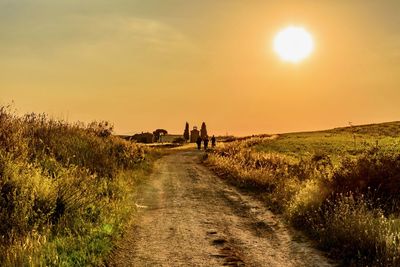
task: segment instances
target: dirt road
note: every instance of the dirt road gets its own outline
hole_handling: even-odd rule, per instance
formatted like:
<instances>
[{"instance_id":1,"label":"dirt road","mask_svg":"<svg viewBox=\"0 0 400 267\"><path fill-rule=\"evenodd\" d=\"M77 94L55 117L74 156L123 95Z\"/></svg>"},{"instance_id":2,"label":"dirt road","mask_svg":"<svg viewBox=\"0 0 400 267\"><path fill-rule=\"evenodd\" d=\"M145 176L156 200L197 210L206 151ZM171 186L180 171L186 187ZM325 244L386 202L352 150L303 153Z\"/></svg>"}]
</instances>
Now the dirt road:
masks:
<instances>
[{"instance_id":1,"label":"dirt road","mask_svg":"<svg viewBox=\"0 0 400 267\"><path fill-rule=\"evenodd\" d=\"M199 164L199 156L201 152L193 151L183 151L163 157L156 163L155 170L148 184L141 186L138 195L137 206L140 210L136 221L119 245L111 262L111 266L334 266L320 252L314 249L306 239L283 224L279 218L272 213L259 201L239 191L211 173L208 169Z\"/></svg>"}]
</instances>

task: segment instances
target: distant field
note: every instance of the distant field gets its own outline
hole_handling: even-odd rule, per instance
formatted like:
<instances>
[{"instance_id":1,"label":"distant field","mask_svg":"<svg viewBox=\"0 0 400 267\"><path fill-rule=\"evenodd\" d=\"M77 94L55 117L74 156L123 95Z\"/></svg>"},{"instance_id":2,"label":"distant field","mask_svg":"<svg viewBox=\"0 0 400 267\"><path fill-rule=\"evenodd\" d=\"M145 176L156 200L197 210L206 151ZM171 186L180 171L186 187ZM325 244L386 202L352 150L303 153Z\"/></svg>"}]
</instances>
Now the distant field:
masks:
<instances>
[{"instance_id":1,"label":"distant field","mask_svg":"<svg viewBox=\"0 0 400 267\"><path fill-rule=\"evenodd\" d=\"M343 261L343 265L360 266L400 266L400 194L400 122L385 123L332 129L324 131L281 134L277 136L252 137L221 144L209 154L206 162L216 173L238 185L260 192L260 197L274 210L283 214L289 223L306 232L319 243L320 247L329 251L331 255Z\"/></svg>"},{"instance_id":2,"label":"distant field","mask_svg":"<svg viewBox=\"0 0 400 267\"><path fill-rule=\"evenodd\" d=\"M341 128L337 128L332 130L313 132L308 132L281 134L278 138L271 140L266 139L253 147L251 148L257 152L276 152L281 153L295 157L309 156L315 153L323 153L328 154L335 163L338 163L341 157L345 155L358 155L369 149L376 147L386 151L400 151L400 122L392 122L390 123L376 124Z\"/></svg>"}]
</instances>

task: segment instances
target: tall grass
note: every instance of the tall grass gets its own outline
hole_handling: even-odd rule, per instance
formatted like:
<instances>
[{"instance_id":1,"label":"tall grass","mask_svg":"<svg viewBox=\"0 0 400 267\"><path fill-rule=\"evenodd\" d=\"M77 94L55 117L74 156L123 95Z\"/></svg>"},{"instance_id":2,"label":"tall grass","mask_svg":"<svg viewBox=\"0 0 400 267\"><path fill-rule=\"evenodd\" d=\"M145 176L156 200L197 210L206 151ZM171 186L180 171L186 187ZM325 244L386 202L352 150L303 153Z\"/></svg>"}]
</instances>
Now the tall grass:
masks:
<instances>
[{"instance_id":1,"label":"tall grass","mask_svg":"<svg viewBox=\"0 0 400 267\"><path fill-rule=\"evenodd\" d=\"M290 136L292 140L264 138L254 138L243 141L238 141L223 145L209 154L207 161L216 172L237 184L250 186L261 192L261 197L276 211L283 213L290 223L306 232L320 243L321 247L330 251L332 256L339 258L346 264L361 266L400 266L400 220L399 216L400 184L400 151L391 148L396 144L386 147L374 145L373 139L365 140L371 144L359 149L355 154L349 137L346 132L341 136L335 136L335 141L327 139L325 145L314 150L309 148L316 147L313 141L320 144L323 139L319 133L314 140L308 135Z\"/></svg>"},{"instance_id":2,"label":"tall grass","mask_svg":"<svg viewBox=\"0 0 400 267\"><path fill-rule=\"evenodd\" d=\"M132 210L129 199L135 184L150 171L150 163L146 149L142 146L122 140L112 135L112 126L105 122L86 124L78 123L72 124L52 119L43 114L30 114L20 117L8 107L0 107L0 266L29 266L52 265L74 266L103 265L104 256L112 250L112 239L119 233L128 213Z\"/></svg>"}]
</instances>

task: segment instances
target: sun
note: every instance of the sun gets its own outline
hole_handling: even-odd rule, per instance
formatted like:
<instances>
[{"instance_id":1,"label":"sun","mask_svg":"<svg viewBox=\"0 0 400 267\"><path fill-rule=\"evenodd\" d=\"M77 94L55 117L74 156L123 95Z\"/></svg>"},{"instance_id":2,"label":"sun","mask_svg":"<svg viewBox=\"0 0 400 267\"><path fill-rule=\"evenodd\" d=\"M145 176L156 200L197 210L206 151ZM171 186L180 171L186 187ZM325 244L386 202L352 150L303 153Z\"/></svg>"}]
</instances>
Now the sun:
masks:
<instances>
[{"instance_id":1,"label":"sun","mask_svg":"<svg viewBox=\"0 0 400 267\"><path fill-rule=\"evenodd\" d=\"M303 60L310 56L314 49L314 42L312 37L310 33L302 27L290 26L283 29L275 35L273 46L274 50L279 56L283 61L293 63L298 63Z\"/></svg>"}]
</instances>

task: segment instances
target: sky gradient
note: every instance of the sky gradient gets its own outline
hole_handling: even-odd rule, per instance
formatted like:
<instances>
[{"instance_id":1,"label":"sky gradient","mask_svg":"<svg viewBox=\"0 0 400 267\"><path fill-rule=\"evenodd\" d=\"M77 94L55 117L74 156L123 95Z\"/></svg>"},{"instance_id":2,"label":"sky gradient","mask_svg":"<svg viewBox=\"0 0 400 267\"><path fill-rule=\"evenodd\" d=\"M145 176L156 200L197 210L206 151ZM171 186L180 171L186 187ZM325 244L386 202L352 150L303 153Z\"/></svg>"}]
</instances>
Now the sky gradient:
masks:
<instances>
[{"instance_id":1,"label":"sky gradient","mask_svg":"<svg viewBox=\"0 0 400 267\"><path fill-rule=\"evenodd\" d=\"M400 120L400 1L393 0L275 1L204 0L200 1L136 0L0 0L0 104L7 104L13 100L19 112L45 112L54 117L77 121L108 120L114 123L116 132L122 134L166 128L170 133L182 133L187 120L193 126L205 121L211 134L228 134L243 135L324 129L347 125L349 121L358 124ZM303 26L312 34L315 41L315 50L311 57L296 65L283 62L273 53L273 38L278 31L289 25Z\"/></svg>"}]
</instances>

